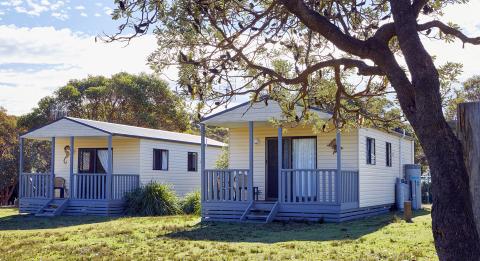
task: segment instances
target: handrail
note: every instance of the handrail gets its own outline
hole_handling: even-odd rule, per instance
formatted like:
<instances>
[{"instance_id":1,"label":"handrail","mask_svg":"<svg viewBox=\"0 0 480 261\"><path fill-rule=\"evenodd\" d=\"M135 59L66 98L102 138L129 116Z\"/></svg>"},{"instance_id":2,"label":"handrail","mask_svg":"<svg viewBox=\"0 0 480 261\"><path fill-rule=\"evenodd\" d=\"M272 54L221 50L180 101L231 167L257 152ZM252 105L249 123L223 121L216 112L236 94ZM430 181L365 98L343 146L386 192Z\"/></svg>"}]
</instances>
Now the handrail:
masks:
<instances>
[{"instance_id":1,"label":"handrail","mask_svg":"<svg viewBox=\"0 0 480 261\"><path fill-rule=\"evenodd\" d=\"M359 182L358 171L354 170L342 170L338 176L336 169L282 169L280 181L281 183L279 194L279 201L289 203L307 203L336 204L358 202L358 188Z\"/></svg>"},{"instance_id":2,"label":"handrail","mask_svg":"<svg viewBox=\"0 0 480 261\"><path fill-rule=\"evenodd\" d=\"M52 173L22 173L20 176L20 182L19 197L24 198L50 198L53 189L52 178Z\"/></svg>"},{"instance_id":3,"label":"handrail","mask_svg":"<svg viewBox=\"0 0 480 261\"><path fill-rule=\"evenodd\" d=\"M248 189L250 186L248 177L249 173L249 169L206 169L202 178L204 180L202 191L205 201L213 202L216 201L248 201Z\"/></svg>"}]
</instances>

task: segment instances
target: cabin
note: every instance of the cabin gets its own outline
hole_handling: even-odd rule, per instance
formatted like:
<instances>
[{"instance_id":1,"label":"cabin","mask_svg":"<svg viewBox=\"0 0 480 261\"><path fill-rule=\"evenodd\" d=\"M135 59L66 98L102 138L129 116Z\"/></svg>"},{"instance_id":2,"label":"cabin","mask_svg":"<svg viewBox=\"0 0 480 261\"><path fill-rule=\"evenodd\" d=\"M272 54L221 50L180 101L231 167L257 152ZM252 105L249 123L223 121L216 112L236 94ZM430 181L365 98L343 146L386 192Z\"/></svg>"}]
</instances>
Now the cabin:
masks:
<instances>
[{"instance_id":1,"label":"cabin","mask_svg":"<svg viewBox=\"0 0 480 261\"><path fill-rule=\"evenodd\" d=\"M387 212L395 202L395 185L397 178L404 178L404 165L414 163L414 140L409 136L395 132L387 132L372 128L359 128L347 130L317 131L310 125L297 125L285 124L279 127L274 125L272 120L282 121L283 117L282 110L277 102L269 101L268 105L262 102L252 104L248 102L206 117L201 122L202 141L205 141L205 129L209 126L221 126L229 129L229 169L201 169L201 179L202 219L206 221L234 221L267 222L275 220L300 220L334 222L340 222ZM331 119L331 114L312 108L319 118L326 120ZM201 161L207 160L206 143L202 143ZM295 109L299 112L303 109L299 106Z\"/></svg>"},{"instance_id":2,"label":"cabin","mask_svg":"<svg viewBox=\"0 0 480 261\"><path fill-rule=\"evenodd\" d=\"M118 215L124 212L124 194L152 181L171 185L179 196L200 189L200 168L212 168L226 144L212 139L204 139L204 148L206 152L201 167L199 163L200 143L200 136L124 125L69 117L65 117L49 124L21 135L20 144L19 207L21 213L28 213L40 216L73 215ZM24 144L27 139L51 141L51 156L50 171L46 173L24 173Z\"/></svg>"}]
</instances>

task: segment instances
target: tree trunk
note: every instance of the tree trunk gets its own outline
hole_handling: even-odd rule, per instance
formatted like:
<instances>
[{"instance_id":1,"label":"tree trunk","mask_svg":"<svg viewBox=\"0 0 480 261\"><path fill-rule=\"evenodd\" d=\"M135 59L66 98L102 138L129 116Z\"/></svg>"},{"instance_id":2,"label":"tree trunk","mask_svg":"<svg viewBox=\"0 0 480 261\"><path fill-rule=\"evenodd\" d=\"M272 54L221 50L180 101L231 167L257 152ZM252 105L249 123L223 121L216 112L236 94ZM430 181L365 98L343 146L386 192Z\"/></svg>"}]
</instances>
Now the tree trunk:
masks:
<instances>
[{"instance_id":1,"label":"tree trunk","mask_svg":"<svg viewBox=\"0 0 480 261\"><path fill-rule=\"evenodd\" d=\"M457 115L458 113L457 132L458 136L463 145L464 159L469 177L470 192L472 199L472 207L478 235L480 235L480 160L480 102L473 102L471 103L465 103L459 104Z\"/></svg>"},{"instance_id":2,"label":"tree trunk","mask_svg":"<svg viewBox=\"0 0 480 261\"><path fill-rule=\"evenodd\" d=\"M417 115L417 119L411 122L428 160L432 177L432 192L433 196L432 217L432 230L438 255L441 260L480 260L480 243L474 220L469 190L468 177L463 157L462 146L440 112L431 109L426 111L420 110L423 115Z\"/></svg>"}]
</instances>

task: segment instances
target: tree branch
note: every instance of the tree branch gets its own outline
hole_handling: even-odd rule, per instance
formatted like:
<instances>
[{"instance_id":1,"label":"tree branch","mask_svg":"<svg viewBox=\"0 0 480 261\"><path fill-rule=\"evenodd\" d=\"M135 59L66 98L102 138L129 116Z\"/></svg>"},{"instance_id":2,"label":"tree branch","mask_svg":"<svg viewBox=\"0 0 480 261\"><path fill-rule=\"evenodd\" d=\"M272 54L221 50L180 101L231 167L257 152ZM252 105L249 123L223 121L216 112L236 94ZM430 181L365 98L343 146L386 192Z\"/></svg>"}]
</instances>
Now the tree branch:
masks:
<instances>
[{"instance_id":1,"label":"tree branch","mask_svg":"<svg viewBox=\"0 0 480 261\"><path fill-rule=\"evenodd\" d=\"M436 20L421 24L417 25L417 30L420 31L428 30L428 29L436 27L437 28L444 33L450 35L454 36L459 39L465 44L465 43L469 43L473 45L480 45L480 37L469 37L467 36L459 30L455 28L449 26L440 21Z\"/></svg>"}]
</instances>

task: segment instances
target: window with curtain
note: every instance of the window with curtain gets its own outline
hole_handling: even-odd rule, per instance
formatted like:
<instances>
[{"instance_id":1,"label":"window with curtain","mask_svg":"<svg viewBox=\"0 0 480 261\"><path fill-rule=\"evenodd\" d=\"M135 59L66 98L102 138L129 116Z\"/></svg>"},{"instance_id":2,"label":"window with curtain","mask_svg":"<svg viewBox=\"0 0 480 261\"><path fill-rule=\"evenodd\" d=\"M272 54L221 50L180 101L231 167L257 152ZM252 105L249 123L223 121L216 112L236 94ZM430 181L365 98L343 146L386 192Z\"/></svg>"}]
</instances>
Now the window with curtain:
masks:
<instances>
[{"instance_id":1,"label":"window with curtain","mask_svg":"<svg viewBox=\"0 0 480 261\"><path fill-rule=\"evenodd\" d=\"M153 170L168 170L168 150L158 149L153 149Z\"/></svg>"},{"instance_id":2,"label":"window with curtain","mask_svg":"<svg viewBox=\"0 0 480 261\"><path fill-rule=\"evenodd\" d=\"M104 148L79 148L78 165L78 173L105 173L108 168L108 149Z\"/></svg>"},{"instance_id":3,"label":"window with curtain","mask_svg":"<svg viewBox=\"0 0 480 261\"><path fill-rule=\"evenodd\" d=\"M196 152L188 152L188 163L187 161L188 166L188 168L187 166L188 171L197 171L198 161L198 153Z\"/></svg>"},{"instance_id":4,"label":"window with curtain","mask_svg":"<svg viewBox=\"0 0 480 261\"><path fill-rule=\"evenodd\" d=\"M392 144L388 142L386 142L386 166L391 167L392 165Z\"/></svg>"},{"instance_id":5,"label":"window with curtain","mask_svg":"<svg viewBox=\"0 0 480 261\"><path fill-rule=\"evenodd\" d=\"M316 169L316 138L292 138L292 163L293 169ZM296 183L297 191L300 191L300 187L305 188L308 190L302 189L302 195L296 195L299 196L312 196L314 183L313 178L311 174L303 173L304 174L297 173L295 179ZM303 175L302 178L301 184L299 175Z\"/></svg>"},{"instance_id":6,"label":"window with curtain","mask_svg":"<svg viewBox=\"0 0 480 261\"><path fill-rule=\"evenodd\" d=\"M375 165L376 164L375 147L375 139L368 137L366 139L366 163L371 165Z\"/></svg>"}]
</instances>

